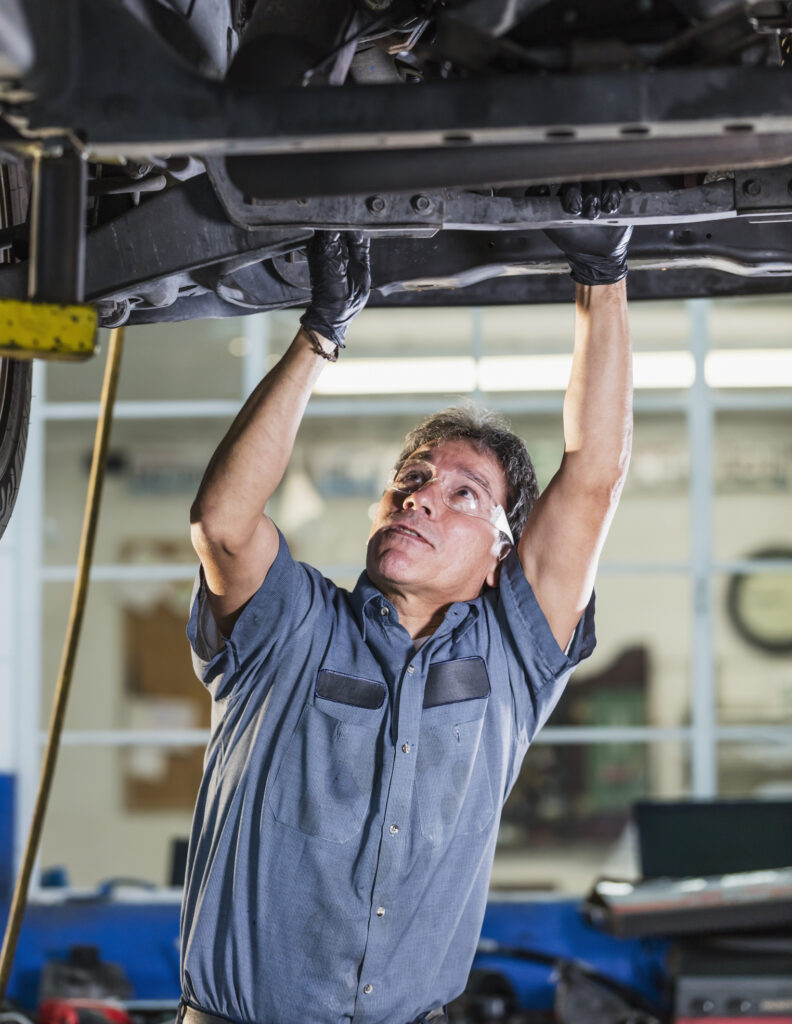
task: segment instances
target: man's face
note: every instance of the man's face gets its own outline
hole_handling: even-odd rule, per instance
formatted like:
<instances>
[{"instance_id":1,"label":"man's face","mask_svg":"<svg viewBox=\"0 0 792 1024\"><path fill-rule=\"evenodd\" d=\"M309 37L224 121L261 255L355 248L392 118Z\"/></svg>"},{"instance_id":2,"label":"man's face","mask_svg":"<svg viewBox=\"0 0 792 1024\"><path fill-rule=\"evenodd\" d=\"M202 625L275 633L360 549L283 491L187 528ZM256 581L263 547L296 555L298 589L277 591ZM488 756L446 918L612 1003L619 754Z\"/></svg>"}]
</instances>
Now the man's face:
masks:
<instances>
[{"instance_id":1,"label":"man's face","mask_svg":"<svg viewBox=\"0 0 792 1024\"><path fill-rule=\"evenodd\" d=\"M473 599L478 596L484 583L495 585L499 558L503 551L502 536L489 520L453 510L444 503L439 483L431 483L409 495L391 490L386 491L378 505L368 543L367 572L372 582L385 592L394 589L420 594L439 603ZM432 447L426 446L413 453L408 461L425 460L433 463L440 478L448 472L462 473L478 491L485 490L501 506L506 507L506 478L495 455L463 440L447 440Z\"/></svg>"}]
</instances>

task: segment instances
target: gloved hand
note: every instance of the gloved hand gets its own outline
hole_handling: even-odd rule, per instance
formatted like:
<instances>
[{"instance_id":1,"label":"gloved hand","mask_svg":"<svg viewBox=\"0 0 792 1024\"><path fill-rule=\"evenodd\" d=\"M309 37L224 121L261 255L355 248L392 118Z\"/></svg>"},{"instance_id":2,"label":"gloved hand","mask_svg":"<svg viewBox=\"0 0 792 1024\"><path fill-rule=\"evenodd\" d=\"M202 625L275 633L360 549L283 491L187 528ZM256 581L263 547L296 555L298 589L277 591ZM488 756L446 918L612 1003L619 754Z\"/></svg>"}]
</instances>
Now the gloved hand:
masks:
<instances>
[{"instance_id":1,"label":"gloved hand","mask_svg":"<svg viewBox=\"0 0 792 1024\"><path fill-rule=\"evenodd\" d=\"M602 212L607 215L617 213L625 191L629 192L641 190L636 181L621 182L613 180L602 181L572 182L561 185L560 198L563 210L573 217L582 216L588 220L596 220Z\"/></svg>"},{"instance_id":2,"label":"gloved hand","mask_svg":"<svg viewBox=\"0 0 792 1024\"><path fill-rule=\"evenodd\" d=\"M367 303L371 282L369 252L370 241L358 232L331 232L317 231L306 247L312 291L312 301L299 321L307 330L318 334L343 348L346 331L354 318Z\"/></svg>"},{"instance_id":3,"label":"gloved hand","mask_svg":"<svg viewBox=\"0 0 792 1024\"><path fill-rule=\"evenodd\" d=\"M627 250L633 226L598 226L548 229L544 232L566 256L570 266L572 279L587 286L615 283L627 275ZM589 220L597 219L601 213L612 214L618 211L623 195L623 188L619 182L609 181L603 183L591 182L566 184L561 191L562 208L571 216L584 216ZM627 183L626 189L632 192L631 183Z\"/></svg>"}]
</instances>

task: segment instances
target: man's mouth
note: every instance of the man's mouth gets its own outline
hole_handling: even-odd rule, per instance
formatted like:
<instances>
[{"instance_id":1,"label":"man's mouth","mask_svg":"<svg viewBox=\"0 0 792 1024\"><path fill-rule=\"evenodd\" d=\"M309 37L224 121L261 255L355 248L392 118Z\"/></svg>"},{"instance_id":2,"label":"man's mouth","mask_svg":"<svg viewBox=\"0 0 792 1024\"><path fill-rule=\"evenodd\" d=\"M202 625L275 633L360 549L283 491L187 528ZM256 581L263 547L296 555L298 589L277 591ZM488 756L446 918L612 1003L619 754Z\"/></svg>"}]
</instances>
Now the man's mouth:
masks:
<instances>
[{"instance_id":1,"label":"man's mouth","mask_svg":"<svg viewBox=\"0 0 792 1024\"><path fill-rule=\"evenodd\" d=\"M391 532L406 536L425 544L427 544L431 546L430 543L425 537L415 530L403 524L393 524L387 528L387 532Z\"/></svg>"}]
</instances>

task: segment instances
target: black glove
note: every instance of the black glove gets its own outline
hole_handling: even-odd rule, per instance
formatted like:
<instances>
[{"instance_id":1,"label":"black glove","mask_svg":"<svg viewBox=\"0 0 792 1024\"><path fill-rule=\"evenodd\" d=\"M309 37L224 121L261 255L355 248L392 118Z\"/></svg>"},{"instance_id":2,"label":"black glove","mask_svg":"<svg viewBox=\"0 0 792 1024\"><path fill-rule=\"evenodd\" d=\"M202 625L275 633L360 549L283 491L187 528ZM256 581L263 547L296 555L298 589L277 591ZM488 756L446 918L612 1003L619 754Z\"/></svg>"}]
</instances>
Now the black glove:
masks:
<instances>
[{"instance_id":1,"label":"black glove","mask_svg":"<svg viewBox=\"0 0 792 1024\"><path fill-rule=\"evenodd\" d=\"M566 213L574 217L581 216L588 220L597 219L602 212L607 215L616 213L620 206L624 191L640 191L638 182L628 181L623 184L619 181L607 180L608 181L580 182L565 183L561 188L560 195L562 207Z\"/></svg>"},{"instance_id":2,"label":"black glove","mask_svg":"<svg viewBox=\"0 0 792 1024\"><path fill-rule=\"evenodd\" d=\"M587 286L615 283L627 275L627 250L633 226L603 226L546 229L545 234L566 256L570 266L572 279ZM629 182L623 187L619 182L609 181L604 183L588 182L565 185L561 191L562 208L571 216L583 216L589 220L596 220L601 213L612 214L618 211L624 191L632 191L638 188Z\"/></svg>"},{"instance_id":3,"label":"black glove","mask_svg":"<svg viewBox=\"0 0 792 1024\"><path fill-rule=\"evenodd\" d=\"M346 331L354 318L367 303L371 282L369 253L370 241L358 232L329 232L317 231L306 247L312 291L312 301L299 321L307 330L318 334L343 348Z\"/></svg>"}]
</instances>

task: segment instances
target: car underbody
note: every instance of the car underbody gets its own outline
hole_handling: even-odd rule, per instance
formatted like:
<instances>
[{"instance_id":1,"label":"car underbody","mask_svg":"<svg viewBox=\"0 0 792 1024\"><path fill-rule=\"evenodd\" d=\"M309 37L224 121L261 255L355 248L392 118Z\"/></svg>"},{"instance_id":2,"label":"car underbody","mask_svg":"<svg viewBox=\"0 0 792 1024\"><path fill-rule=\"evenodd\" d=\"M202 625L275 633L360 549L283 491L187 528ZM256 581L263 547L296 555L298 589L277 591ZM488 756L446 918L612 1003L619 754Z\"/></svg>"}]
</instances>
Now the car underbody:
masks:
<instances>
[{"instance_id":1,"label":"car underbody","mask_svg":"<svg viewBox=\"0 0 792 1024\"><path fill-rule=\"evenodd\" d=\"M233 315L304 304L308 282L302 247L315 229L359 229L372 235L374 306L553 302L571 294L565 265L540 228L576 223L562 208L559 191L564 182L610 178L624 184L622 204L600 221L635 224L630 260L632 299L788 292L792 286L792 82L785 62L792 25L791 4L779 2L635 0L574 4L560 0L469 0L443 3L394 0L263 0L253 3L70 0L44 11L36 1L2 16L0 36L27 39L28 46L6 44L0 148L4 159L26 165L33 180L33 211L1 233L9 263L0 269L0 297L36 296L90 301L105 325Z\"/></svg>"}]
</instances>

